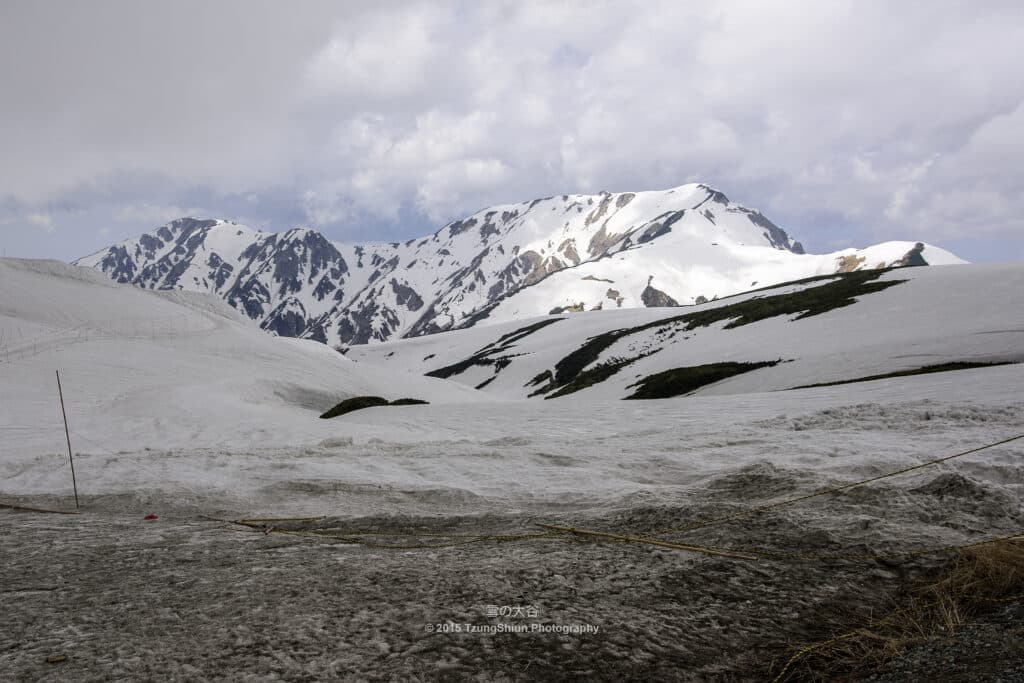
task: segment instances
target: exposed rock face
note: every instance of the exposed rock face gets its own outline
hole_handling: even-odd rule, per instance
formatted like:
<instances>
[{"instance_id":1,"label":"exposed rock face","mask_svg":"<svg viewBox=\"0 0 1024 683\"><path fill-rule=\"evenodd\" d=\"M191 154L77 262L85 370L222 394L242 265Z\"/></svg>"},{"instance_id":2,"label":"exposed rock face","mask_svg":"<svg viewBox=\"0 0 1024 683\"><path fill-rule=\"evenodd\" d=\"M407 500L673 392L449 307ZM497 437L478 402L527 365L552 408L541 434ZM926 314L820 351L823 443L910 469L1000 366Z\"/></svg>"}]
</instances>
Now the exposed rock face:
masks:
<instances>
[{"instance_id":1,"label":"exposed rock face","mask_svg":"<svg viewBox=\"0 0 1024 683\"><path fill-rule=\"evenodd\" d=\"M858 269L865 262L865 258L854 255L847 256L841 256L837 258L836 273L842 273L851 272Z\"/></svg>"},{"instance_id":2,"label":"exposed rock face","mask_svg":"<svg viewBox=\"0 0 1024 683\"><path fill-rule=\"evenodd\" d=\"M565 313L577 313L585 311L585 306L582 302L563 307L559 306L554 308L549 311L549 315L555 315Z\"/></svg>"},{"instance_id":3,"label":"exposed rock face","mask_svg":"<svg viewBox=\"0 0 1024 683\"><path fill-rule=\"evenodd\" d=\"M759 212L753 211L745 211L750 221L756 225L764 229L764 236L773 247L788 249L798 254L805 254L803 247L799 242L793 242L789 237L785 231L775 225Z\"/></svg>"},{"instance_id":4,"label":"exposed rock face","mask_svg":"<svg viewBox=\"0 0 1024 683\"><path fill-rule=\"evenodd\" d=\"M923 243L918 242L915 246L902 257L895 265L900 267L911 266L925 266L929 265L922 254L926 246Z\"/></svg>"},{"instance_id":5,"label":"exposed rock face","mask_svg":"<svg viewBox=\"0 0 1024 683\"><path fill-rule=\"evenodd\" d=\"M405 306L411 311L418 311L423 305L423 301L417 293L410 287L406 285L398 283L393 277L390 282L393 291L396 296L396 301L398 305Z\"/></svg>"},{"instance_id":6,"label":"exposed rock face","mask_svg":"<svg viewBox=\"0 0 1024 683\"><path fill-rule=\"evenodd\" d=\"M700 291L678 291L682 269L714 247L710 268L722 267L722 258L754 246L758 259L766 246L792 257L803 252L799 244L759 212L731 203L723 194L704 185L688 185L659 192L560 196L489 208L445 226L432 235L400 243L350 245L333 242L314 230L299 228L280 233L262 233L228 221L184 218L79 260L77 264L97 268L116 281L156 289L186 289L213 292L273 334L311 338L334 345L367 343L468 327L483 321L542 315L552 306L565 312L615 306L677 306L679 296L690 303ZM902 265L924 265L920 245L903 258ZM668 293L643 282L641 273L654 275ZM742 278L730 292L714 284L720 294L742 291L750 278Z\"/></svg>"},{"instance_id":7,"label":"exposed rock face","mask_svg":"<svg viewBox=\"0 0 1024 683\"><path fill-rule=\"evenodd\" d=\"M678 302L670 296L663 292L651 286L650 281L654 278L649 278L648 283L641 295L641 299L645 307L649 308L656 307L670 307L679 306Z\"/></svg>"}]
</instances>

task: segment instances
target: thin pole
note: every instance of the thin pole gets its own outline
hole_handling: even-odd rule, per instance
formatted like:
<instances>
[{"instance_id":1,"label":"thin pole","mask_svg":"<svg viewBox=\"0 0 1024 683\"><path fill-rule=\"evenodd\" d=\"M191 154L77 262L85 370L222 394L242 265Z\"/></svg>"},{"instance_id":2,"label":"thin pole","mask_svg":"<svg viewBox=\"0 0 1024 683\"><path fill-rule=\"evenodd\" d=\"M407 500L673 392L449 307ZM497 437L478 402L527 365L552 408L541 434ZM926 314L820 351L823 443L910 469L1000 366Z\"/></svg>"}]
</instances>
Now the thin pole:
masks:
<instances>
[{"instance_id":1,"label":"thin pole","mask_svg":"<svg viewBox=\"0 0 1024 683\"><path fill-rule=\"evenodd\" d=\"M75 474L69 433L60 380L59 375L59 371L55 371L57 379L60 401L65 430L72 476L76 509L79 510L79 502L77 488L77 484Z\"/></svg>"}]
</instances>

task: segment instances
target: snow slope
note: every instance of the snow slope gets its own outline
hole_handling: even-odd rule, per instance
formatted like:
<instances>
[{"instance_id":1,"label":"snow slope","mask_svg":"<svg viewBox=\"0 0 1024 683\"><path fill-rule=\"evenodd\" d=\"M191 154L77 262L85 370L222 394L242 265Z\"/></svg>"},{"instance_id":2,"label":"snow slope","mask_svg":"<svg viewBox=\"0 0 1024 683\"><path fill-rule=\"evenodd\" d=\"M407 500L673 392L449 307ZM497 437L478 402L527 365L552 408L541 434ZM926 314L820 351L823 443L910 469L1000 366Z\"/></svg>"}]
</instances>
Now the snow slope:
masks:
<instances>
[{"instance_id":1,"label":"snow slope","mask_svg":"<svg viewBox=\"0 0 1024 683\"><path fill-rule=\"evenodd\" d=\"M185 218L78 260L76 264L97 268L116 281L156 289L184 289L214 293L271 332L330 343L362 344L541 315L557 309L627 308L687 304L812 275L906 263L915 265L963 263L941 248L912 242L895 242L823 255L808 255L795 240L759 212L731 202L722 193L704 185L692 184L662 191L566 195L491 207L445 226L431 236L402 243L351 245L332 242L314 230L299 228L280 233L262 233L228 221Z\"/></svg>"},{"instance_id":2,"label":"snow slope","mask_svg":"<svg viewBox=\"0 0 1024 683\"><path fill-rule=\"evenodd\" d=\"M411 378L390 370L356 365L322 344L306 340L276 338L265 334L216 296L186 292L156 292L114 283L95 270L49 261L2 259L0 263L0 384L3 396L0 432L5 444L23 454L58 451L63 437L54 371L60 370L70 423L78 446L84 450L93 441L125 450L203 447L261 447L319 440L337 433L316 417L339 401L355 395L379 395L392 400L407 396L435 402L487 400L463 386L429 378Z\"/></svg>"},{"instance_id":3,"label":"snow slope","mask_svg":"<svg viewBox=\"0 0 1024 683\"><path fill-rule=\"evenodd\" d=\"M0 436L0 495L67 498L70 485L53 369L61 370L80 488L85 496L119 496L102 505L194 507L258 514L473 514L501 510L600 508L683 500L713 480L752 468L812 470L813 480L862 476L961 447L1003 438L1024 429L1023 364L792 391L771 390L952 360L1022 360L1024 326L1019 297L1024 269L1017 265L900 269L881 274L879 282L906 279L853 304L794 322L784 315L726 331L720 323L695 329L590 388L553 401L522 400L531 374L552 366L591 336L676 315L842 280L797 284L686 309L605 311L565 317L518 339L502 355L519 353L482 392L467 388L493 374L493 367L473 368L447 382L420 376L423 371L465 358L526 321L350 349L354 362L318 343L267 336L216 297L180 292L153 292L111 283L92 270L52 262L0 260ZM740 375L688 397L653 401L620 401L636 374L721 359L762 360L780 357L794 361ZM1019 496L1021 481L1014 448L1007 447L961 468ZM331 420L317 420L318 412L353 393L426 398L433 405L366 409ZM648 330L622 339L604 355L642 352L658 338Z\"/></svg>"},{"instance_id":4,"label":"snow slope","mask_svg":"<svg viewBox=\"0 0 1024 683\"><path fill-rule=\"evenodd\" d=\"M377 345L350 347L346 354L357 361L404 369L419 375L438 371L464 361L464 367L438 374L502 397L523 399L548 383L532 380L547 371L558 374L558 365L597 335L618 335L579 369L586 371L611 362L632 361L610 376L561 400L575 400L582 396L615 399L632 395L636 381L659 372L714 363L783 361L698 389L699 394L722 394L780 390L817 383L847 380L950 362L1024 362L1024 265L1012 264L894 269L877 274L859 273L776 287L692 307L609 311L544 317ZM743 303L772 301L797 292L824 291L854 278L861 279L850 304L800 319L801 308L732 328L726 327L741 314ZM707 325L690 320L711 315ZM520 336L514 333L539 327Z\"/></svg>"}]
</instances>

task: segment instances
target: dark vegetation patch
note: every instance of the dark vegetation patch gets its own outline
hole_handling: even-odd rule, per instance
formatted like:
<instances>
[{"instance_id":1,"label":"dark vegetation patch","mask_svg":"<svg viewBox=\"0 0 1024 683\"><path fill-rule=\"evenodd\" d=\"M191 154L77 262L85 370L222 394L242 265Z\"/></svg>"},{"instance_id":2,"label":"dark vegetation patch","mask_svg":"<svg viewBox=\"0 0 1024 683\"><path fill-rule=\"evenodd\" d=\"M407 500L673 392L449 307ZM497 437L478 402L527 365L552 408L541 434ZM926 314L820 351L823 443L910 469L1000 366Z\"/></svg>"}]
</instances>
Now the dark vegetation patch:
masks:
<instances>
[{"instance_id":1,"label":"dark vegetation patch","mask_svg":"<svg viewBox=\"0 0 1024 683\"><path fill-rule=\"evenodd\" d=\"M581 301L580 303L562 307L563 306L554 307L549 311L549 315L555 315L563 313L577 313L585 311L585 304Z\"/></svg>"},{"instance_id":2,"label":"dark vegetation patch","mask_svg":"<svg viewBox=\"0 0 1024 683\"><path fill-rule=\"evenodd\" d=\"M489 359L478 358L476 355L454 364L447 366L425 373L426 376L446 379L456 374L460 374L472 366L479 364L486 364L482 362Z\"/></svg>"},{"instance_id":3,"label":"dark vegetation patch","mask_svg":"<svg viewBox=\"0 0 1024 683\"><path fill-rule=\"evenodd\" d=\"M386 399L376 396L357 396L342 401L329 410L320 415L320 419L327 419L335 417L358 410L372 407L385 406L389 403Z\"/></svg>"},{"instance_id":4,"label":"dark vegetation patch","mask_svg":"<svg viewBox=\"0 0 1024 683\"><path fill-rule=\"evenodd\" d=\"M553 375L550 369L548 369L538 374L524 386L537 386L544 382L549 382L527 395L530 398L548 393L555 387L551 382Z\"/></svg>"},{"instance_id":5,"label":"dark vegetation patch","mask_svg":"<svg viewBox=\"0 0 1024 683\"><path fill-rule=\"evenodd\" d=\"M496 366L496 373L508 365L516 354L497 357L493 357L494 354L507 350L517 342L529 335L549 325L559 321L564 318L547 318L523 327L501 336L498 340L485 346L468 358L453 364L424 373L428 376L446 379L461 373L474 366Z\"/></svg>"},{"instance_id":6,"label":"dark vegetation patch","mask_svg":"<svg viewBox=\"0 0 1024 683\"><path fill-rule=\"evenodd\" d=\"M906 281L896 280L873 282L885 271L874 270L842 274L834 282L789 293L751 299L681 316L688 323L687 330L709 325L722 320L732 319L724 328L731 329L776 316L800 313L795 319L800 320L853 304L856 297L879 292Z\"/></svg>"},{"instance_id":7,"label":"dark vegetation patch","mask_svg":"<svg viewBox=\"0 0 1024 683\"><path fill-rule=\"evenodd\" d=\"M1020 647L1001 647L1001 641L1014 643L1014 632L991 633L980 642L973 642L969 633L972 626L1004 604L1019 604L1024 586L1024 542L1017 539L962 548L930 581L919 581L896 600L888 612L865 614L836 613L826 615L819 627L819 639L809 642L794 642L779 661L789 662L770 671L780 679L789 681L856 680L864 679L877 680L1006 680L1000 675L1008 672L1001 657L1009 654L1020 662ZM916 648L922 662L906 657ZM944 645L949 657L935 657ZM1019 618L1010 624L1019 627Z\"/></svg>"},{"instance_id":8,"label":"dark vegetation patch","mask_svg":"<svg viewBox=\"0 0 1024 683\"><path fill-rule=\"evenodd\" d=\"M762 362L722 362L690 367L676 368L650 375L629 386L639 388L625 399L659 399L685 395L702 387L730 377L765 367L773 367L781 360Z\"/></svg>"},{"instance_id":9,"label":"dark vegetation patch","mask_svg":"<svg viewBox=\"0 0 1024 683\"><path fill-rule=\"evenodd\" d=\"M564 319L565 318L546 318L501 336L497 341L484 347L481 351L488 350L505 350L512 344L549 325Z\"/></svg>"},{"instance_id":10,"label":"dark vegetation patch","mask_svg":"<svg viewBox=\"0 0 1024 683\"><path fill-rule=\"evenodd\" d=\"M542 382L548 380L552 379L552 374L550 369L545 370L537 375L524 386L536 386Z\"/></svg>"},{"instance_id":11,"label":"dark vegetation patch","mask_svg":"<svg viewBox=\"0 0 1024 683\"><path fill-rule=\"evenodd\" d=\"M486 355L480 355L479 353L458 363L426 373L426 376L435 377L445 379L463 372L474 366L491 366L495 368L495 373L499 372L511 363L511 359L522 354L510 354L502 356L490 357Z\"/></svg>"},{"instance_id":12,"label":"dark vegetation patch","mask_svg":"<svg viewBox=\"0 0 1024 683\"><path fill-rule=\"evenodd\" d=\"M1016 364L1016 361L1003 361L999 362L955 362L926 366L918 368L887 373L851 379L805 385L792 388L789 390L832 386L901 377L960 370Z\"/></svg>"},{"instance_id":13,"label":"dark vegetation patch","mask_svg":"<svg viewBox=\"0 0 1024 683\"><path fill-rule=\"evenodd\" d=\"M813 277L774 286L766 290L824 280L834 280L824 284L794 292L753 298L712 308L664 318L633 327L614 330L589 338L583 345L563 358L556 364L550 390L570 385L591 364L597 360L602 352L620 339L656 327L669 325L680 326L683 332L729 320L725 328L730 329L781 315L799 314L797 320L820 314L855 303L855 297L878 292L906 281L904 280L874 282L885 270L870 270L843 274Z\"/></svg>"},{"instance_id":14,"label":"dark vegetation patch","mask_svg":"<svg viewBox=\"0 0 1024 683\"><path fill-rule=\"evenodd\" d=\"M602 382L622 369L647 356L651 355L657 351L652 352L631 358L615 359L597 365L578 374L572 381L549 396L544 397L547 399L561 397ZM552 387L544 390L549 392ZM541 393L539 389L537 393Z\"/></svg>"},{"instance_id":15,"label":"dark vegetation patch","mask_svg":"<svg viewBox=\"0 0 1024 683\"><path fill-rule=\"evenodd\" d=\"M319 416L322 419L328 419L358 410L374 407L385 406L423 405L428 403L427 401L411 398L401 398L390 402L383 398L378 396L357 396L345 400L339 403L329 410Z\"/></svg>"}]
</instances>

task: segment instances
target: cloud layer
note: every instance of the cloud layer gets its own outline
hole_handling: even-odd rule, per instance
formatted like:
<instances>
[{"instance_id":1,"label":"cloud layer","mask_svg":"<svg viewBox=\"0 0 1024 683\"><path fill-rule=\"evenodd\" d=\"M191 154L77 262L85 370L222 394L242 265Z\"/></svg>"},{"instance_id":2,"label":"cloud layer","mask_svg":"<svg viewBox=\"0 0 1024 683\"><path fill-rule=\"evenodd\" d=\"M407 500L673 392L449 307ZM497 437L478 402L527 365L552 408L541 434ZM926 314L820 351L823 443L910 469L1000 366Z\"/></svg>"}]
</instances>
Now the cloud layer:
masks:
<instances>
[{"instance_id":1,"label":"cloud layer","mask_svg":"<svg viewBox=\"0 0 1024 683\"><path fill-rule=\"evenodd\" d=\"M6 103L0 112L0 236L7 254L76 256L184 213L218 215L273 229L306 222L343 241L413 237L484 206L559 193L662 188L698 180L716 185L737 201L760 208L816 251L892 238L934 241L976 260L1024 259L1024 183L1017 169L1024 152L1024 70L1015 47L1024 43L1024 10L1019 3L729 0L721 3L587 2L382 3L361 9L351 3L305 2L299 7L273 2L178 2L162 7L129 1L88 3L6 2L0 10L0 81Z\"/></svg>"}]
</instances>

